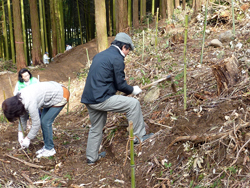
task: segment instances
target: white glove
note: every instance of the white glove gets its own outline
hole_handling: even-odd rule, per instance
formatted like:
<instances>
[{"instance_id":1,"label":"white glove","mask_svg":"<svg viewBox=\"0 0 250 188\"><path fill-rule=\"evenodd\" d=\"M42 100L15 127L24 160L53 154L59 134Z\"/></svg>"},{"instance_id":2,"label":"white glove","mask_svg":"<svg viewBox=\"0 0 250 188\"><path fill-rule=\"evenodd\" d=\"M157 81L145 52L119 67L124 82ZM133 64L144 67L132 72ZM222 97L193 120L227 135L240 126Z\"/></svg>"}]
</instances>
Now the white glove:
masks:
<instances>
[{"instance_id":1,"label":"white glove","mask_svg":"<svg viewBox=\"0 0 250 188\"><path fill-rule=\"evenodd\" d=\"M21 140L21 146L24 147L28 148L30 144L30 139L26 136L25 138Z\"/></svg>"},{"instance_id":2,"label":"white glove","mask_svg":"<svg viewBox=\"0 0 250 188\"><path fill-rule=\"evenodd\" d=\"M24 138L24 136L22 132L20 130L18 133L18 141L21 145L21 140L25 139Z\"/></svg>"},{"instance_id":3,"label":"white glove","mask_svg":"<svg viewBox=\"0 0 250 188\"><path fill-rule=\"evenodd\" d=\"M133 86L133 90L132 94L136 95L142 92L142 90L138 87L140 86Z\"/></svg>"}]
</instances>

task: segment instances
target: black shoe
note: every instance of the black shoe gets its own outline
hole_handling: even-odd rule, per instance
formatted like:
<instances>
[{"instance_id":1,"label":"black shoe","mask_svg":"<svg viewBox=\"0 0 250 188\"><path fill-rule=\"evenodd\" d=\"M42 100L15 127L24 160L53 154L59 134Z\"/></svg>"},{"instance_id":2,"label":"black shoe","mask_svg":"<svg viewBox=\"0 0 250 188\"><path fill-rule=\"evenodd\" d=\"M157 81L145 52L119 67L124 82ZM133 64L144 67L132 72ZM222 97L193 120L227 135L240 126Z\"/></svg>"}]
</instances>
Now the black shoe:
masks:
<instances>
[{"instance_id":1,"label":"black shoe","mask_svg":"<svg viewBox=\"0 0 250 188\"><path fill-rule=\"evenodd\" d=\"M142 142L151 137L155 134L153 133L149 133L151 134L147 134L143 136L142 137L141 142ZM138 139L136 137L134 140L134 144L139 144L140 143Z\"/></svg>"},{"instance_id":2,"label":"black shoe","mask_svg":"<svg viewBox=\"0 0 250 188\"><path fill-rule=\"evenodd\" d=\"M100 159L105 157L106 156L106 152L102 152L98 155L98 159L96 161L92 161L88 159L87 160L87 164L89 165L93 165Z\"/></svg>"}]
</instances>

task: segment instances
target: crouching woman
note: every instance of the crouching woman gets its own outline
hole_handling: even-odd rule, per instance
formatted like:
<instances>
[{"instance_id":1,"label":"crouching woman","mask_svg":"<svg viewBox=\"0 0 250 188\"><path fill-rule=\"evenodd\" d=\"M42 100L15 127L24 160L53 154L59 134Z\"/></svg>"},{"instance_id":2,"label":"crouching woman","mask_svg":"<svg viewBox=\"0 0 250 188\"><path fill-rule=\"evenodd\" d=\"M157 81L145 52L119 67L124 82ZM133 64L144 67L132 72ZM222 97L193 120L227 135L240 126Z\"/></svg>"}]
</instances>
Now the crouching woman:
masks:
<instances>
[{"instance_id":1,"label":"crouching woman","mask_svg":"<svg viewBox=\"0 0 250 188\"><path fill-rule=\"evenodd\" d=\"M2 104L2 109L7 119L11 122L15 121L16 119L20 118L22 123L18 128L18 140L21 146L28 148L30 144L30 140L35 138L41 126L43 136L44 144L43 148L42 148L36 152L37 158L53 156L56 152L54 148L53 137L52 123L63 108L67 103L69 99L70 94L67 88L60 84L56 82L51 81L49 82L41 82L34 84L28 86L20 91L14 96L5 100ZM29 113L32 121L32 126L29 132L25 138L22 132L22 127L25 132L27 124L27 117ZM40 118L38 109L43 108Z\"/></svg>"}]
</instances>

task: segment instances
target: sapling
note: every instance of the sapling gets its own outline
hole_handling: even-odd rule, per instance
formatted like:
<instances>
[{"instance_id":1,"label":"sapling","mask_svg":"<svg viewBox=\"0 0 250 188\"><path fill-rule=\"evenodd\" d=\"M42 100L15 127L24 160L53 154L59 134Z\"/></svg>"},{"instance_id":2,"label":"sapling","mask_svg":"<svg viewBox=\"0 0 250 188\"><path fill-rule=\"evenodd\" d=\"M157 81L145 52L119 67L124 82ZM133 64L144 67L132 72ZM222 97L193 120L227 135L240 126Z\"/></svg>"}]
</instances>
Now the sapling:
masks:
<instances>
[{"instance_id":1,"label":"sapling","mask_svg":"<svg viewBox=\"0 0 250 188\"><path fill-rule=\"evenodd\" d=\"M130 143L130 157L131 161L130 159L131 173L131 188L135 188L135 170L134 155L134 141L133 137L134 139L133 128L133 122L131 121L129 121L129 127Z\"/></svg>"},{"instance_id":2,"label":"sapling","mask_svg":"<svg viewBox=\"0 0 250 188\"><path fill-rule=\"evenodd\" d=\"M184 109L185 111L187 107L186 106L187 100L186 91L187 93L186 88L186 57L187 41L187 37L188 21L188 15L185 15L185 29L184 44Z\"/></svg>"},{"instance_id":3,"label":"sapling","mask_svg":"<svg viewBox=\"0 0 250 188\"><path fill-rule=\"evenodd\" d=\"M204 20L205 18L204 23L203 38L202 44L201 59L200 63L202 64L203 56L204 45L205 39L205 34L207 22L207 11L208 1L206 2L205 11L205 16Z\"/></svg>"}]
</instances>

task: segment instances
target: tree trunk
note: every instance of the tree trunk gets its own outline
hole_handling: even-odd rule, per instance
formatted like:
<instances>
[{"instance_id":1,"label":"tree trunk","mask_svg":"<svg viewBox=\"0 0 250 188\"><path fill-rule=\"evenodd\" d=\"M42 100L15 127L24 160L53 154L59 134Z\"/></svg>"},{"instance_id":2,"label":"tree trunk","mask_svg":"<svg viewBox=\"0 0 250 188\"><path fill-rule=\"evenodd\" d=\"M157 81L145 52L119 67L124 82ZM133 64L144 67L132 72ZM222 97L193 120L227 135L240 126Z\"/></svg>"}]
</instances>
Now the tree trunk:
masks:
<instances>
[{"instance_id":1,"label":"tree trunk","mask_svg":"<svg viewBox=\"0 0 250 188\"><path fill-rule=\"evenodd\" d=\"M77 1L77 8L78 12L79 26L80 32L81 44L83 44L83 39L82 32L81 21L79 7L78 0Z\"/></svg>"},{"instance_id":2,"label":"tree trunk","mask_svg":"<svg viewBox=\"0 0 250 188\"><path fill-rule=\"evenodd\" d=\"M146 0L139 0L141 1L140 8L140 15L141 15L140 19L142 22L143 19L146 15Z\"/></svg>"},{"instance_id":3,"label":"tree trunk","mask_svg":"<svg viewBox=\"0 0 250 188\"><path fill-rule=\"evenodd\" d=\"M38 10L37 7L37 0L29 0L30 4L30 11L31 19L32 37L32 56L33 66L38 65L42 63L41 48L41 38L39 26Z\"/></svg>"},{"instance_id":4,"label":"tree trunk","mask_svg":"<svg viewBox=\"0 0 250 188\"><path fill-rule=\"evenodd\" d=\"M168 19L172 19L172 17L174 9L173 0L167 0L167 11Z\"/></svg>"},{"instance_id":5,"label":"tree trunk","mask_svg":"<svg viewBox=\"0 0 250 188\"><path fill-rule=\"evenodd\" d=\"M139 4L138 0L133 0L133 26L134 28L138 28L139 24L139 18L138 20L139 12L138 2Z\"/></svg>"},{"instance_id":6,"label":"tree trunk","mask_svg":"<svg viewBox=\"0 0 250 188\"><path fill-rule=\"evenodd\" d=\"M160 10L160 14L162 19L166 19L166 12L167 4L166 0L161 0L160 4L161 2Z\"/></svg>"},{"instance_id":7,"label":"tree trunk","mask_svg":"<svg viewBox=\"0 0 250 188\"><path fill-rule=\"evenodd\" d=\"M42 0L39 0L39 8L40 18L40 22L41 34L40 32L41 36L42 48L42 54L46 53L45 52L45 41L44 37L45 39L44 34L44 28L43 13L43 7Z\"/></svg>"},{"instance_id":8,"label":"tree trunk","mask_svg":"<svg viewBox=\"0 0 250 188\"><path fill-rule=\"evenodd\" d=\"M231 87L237 83L240 79L239 63L238 63L237 59L233 54L231 58L227 58L222 61L216 65L215 64L212 68L212 71L217 81L217 87L218 95L220 95L223 90L227 91L229 87Z\"/></svg>"},{"instance_id":9,"label":"tree trunk","mask_svg":"<svg viewBox=\"0 0 250 188\"><path fill-rule=\"evenodd\" d=\"M132 27L132 6L131 8L132 4L131 0L128 0L128 26L131 27Z\"/></svg>"},{"instance_id":10,"label":"tree trunk","mask_svg":"<svg viewBox=\"0 0 250 188\"><path fill-rule=\"evenodd\" d=\"M186 0L182 0L182 10L185 10L186 4Z\"/></svg>"},{"instance_id":11,"label":"tree trunk","mask_svg":"<svg viewBox=\"0 0 250 188\"><path fill-rule=\"evenodd\" d=\"M14 0L12 1L13 5L13 14L14 26L15 40L16 46L15 44L16 52L16 61L17 71L21 70L22 68L26 67L25 57L24 53L24 49L23 45L24 45L22 34L23 33L19 31L22 31L21 22L22 24L21 20L20 7L19 0Z\"/></svg>"},{"instance_id":12,"label":"tree trunk","mask_svg":"<svg viewBox=\"0 0 250 188\"><path fill-rule=\"evenodd\" d=\"M112 2L108 1L108 21L109 25L108 26L109 30L108 33L111 38L112 35L112 25L111 12L111 3Z\"/></svg>"},{"instance_id":13,"label":"tree trunk","mask_svg":"<svg viewBox=\"0 0 250 188\"><path fill-rule=\"evenodd\" d=\"M9 24L10 37L11 43L11 57L14 64L16 63L15 54L15 50L14 39L13 30L12 23L13 25L12 20L11 7L10 0L6 1L8 2L8 8Z\"/></svg>"},{"instance_id":14,"label":"tree trunk","mask_svg":"<svg viewBox=\"0 0 250 188\"><path fill-rule=\"evenodd\" d=\"M52 36L52 57L55 57L57 53L57 35L56 26L55 11L54 0L50 0L50 6L51 16L51 20Z\"/></svg>"},{"instance_id":15,"label":"tree trunk","mask_svg":"<svg viewBox=\"0 0 250 188\"><path fill-rule=\"evenodd\" d=\"M25 1L21 0L21 9L22 25L23 36L24 46L23 44L24 49L25 61L27 65L29 65L28 60L27 52L27 48L26 33L25 20L24 16L25 18L24 11L24 2Z\"/></svg>"},{"instance_id":16,"label":"tree trunk","mask_svg":"<svg viewBox=\"0 0 250 188\"><path fill-rule=\"evenodd\" d=\"M192 7L194 11L193 14L196 15L197 14L200 9L201 11L201 0L193 0L193 2Z\"/></svg>"},{"instance_id":17,"label":"tree trunk","mask_svg":"<svg viewBox=\"0 0 250 188\"><path fill-rule=\"evenodd\" d=\"M175 8L179 7L180 5L180 0L175 0Z\"/></svg>"},{"instance_id":18,"label":"tree trunk","mask_svg":"<svg viewBox=\"0 0 250 188\"><path fill-rule=\"evenodd\" d=\"M2 25L3 29L3 33L5 45L5 54L6 60L9 60L9 55L8 40L7 32L6 21L5 14L4 1L2 1L3 18L3 23Z\"/></svg>"},{"instance_id":19,"label":"tree trunk","mask_svg":"<svg viewBox=\"0 0 250 188\"><path fill-rule=\"evenodd\" d=\"M108 45L107 33L106 20L106 13L105 0L95 0L95 19L96 25L97 43L97 48L98 52L100 52L106 49L107 49Z\"/></svg>"},{"instance_id":20,"label":"tree trunk","mask_svg":"<svg viewBox=\"0 0 250 188\"><path fill-rule=\"evenodd\" d=\"M128 26L128 19L127 21L128 16L126 15L128 15L127 8L127 0L116 0L116 29L117 33L124 31L125 31L125 30Z\"/></svg>"},{"instance_id":21,"label":"tree trunk","mask_svg":"<svg viewBox=\"0 0 250 188\"><path fill-rule=\"evenodd\" d=\"M117 32L115 31L117 31L116 28L116 2L115 4L116 0L113 0L112 4L113 2L113 33L115 36Z\"/></svg>"}]
</instances>

